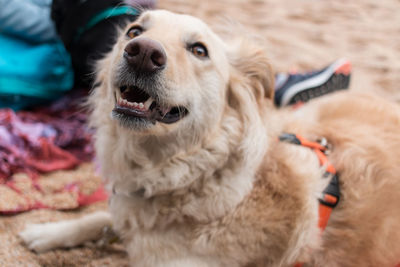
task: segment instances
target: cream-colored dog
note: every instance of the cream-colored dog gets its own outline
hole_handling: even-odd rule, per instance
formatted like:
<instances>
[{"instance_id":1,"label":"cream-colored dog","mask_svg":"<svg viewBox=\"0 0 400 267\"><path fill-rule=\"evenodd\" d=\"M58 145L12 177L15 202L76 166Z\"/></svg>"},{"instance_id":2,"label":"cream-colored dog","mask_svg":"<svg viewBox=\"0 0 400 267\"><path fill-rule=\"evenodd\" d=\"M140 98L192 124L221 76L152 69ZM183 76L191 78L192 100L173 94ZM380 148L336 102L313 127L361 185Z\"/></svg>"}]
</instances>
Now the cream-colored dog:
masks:
<instances>
[{"instance_id":1,"label":"cream-colored dog","mask_svg":"<svg viewBox=\"0 0 400 267\"><path fill-rule=\"evenodd\" d=\"M98 65L98 84L90 99L93 110L91 121L96 130L96 147L102 173L110 189L110 213L100 212L76 220L30 226L20 234L31 250L42 251L58 247L70 247L100 236L104 226L111 225L124 241L132 266L291 266L302 261L308 266L395 266L400 260L400 107L379 98L360 94L339 93L316 100L296 111L276 111L272 106L273 78L267 58L260 46L241 37L242 31L233 32L223 40L198 19L165 11L149 11L126 28L111 53ZM323 169L312 149L277 141L281 132L293 132L313 140L324 136L331 145L330 161L335 165L340 176L341 201L334 211L323 234L318 227L318 198L330 179L322 178Z\"/></svg>"}]
</instances>

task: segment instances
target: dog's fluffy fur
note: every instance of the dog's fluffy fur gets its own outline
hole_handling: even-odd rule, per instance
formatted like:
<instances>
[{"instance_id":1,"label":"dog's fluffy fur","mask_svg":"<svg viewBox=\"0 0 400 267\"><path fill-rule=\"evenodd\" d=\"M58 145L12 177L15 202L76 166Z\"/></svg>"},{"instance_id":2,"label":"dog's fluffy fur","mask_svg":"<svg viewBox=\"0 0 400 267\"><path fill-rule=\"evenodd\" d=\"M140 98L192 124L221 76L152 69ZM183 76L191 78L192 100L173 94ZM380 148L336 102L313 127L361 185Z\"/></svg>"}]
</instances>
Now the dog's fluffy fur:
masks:
<instances>
[{"instance_id":1,"label":"dog's fluffy fur","mask_svg":"<svg viewBox=\"0 0 400 267\"><path fill-rule=\"evenodd\" d=\"M174 124L149 123L144 126L125 122L110 116L115 104L115 95L122 76L124 47L130 41L123 33L113 50L99 65L98 81L101 85L95 88L90 100L93 106L92 123L96 130L96 147L102 173L113 192L110 198L111 217L105 213L98 213L74 221L30 226L21 235L30 248L38 251L75 245L98 235L102 227L111 223L125 242L132 266L291 266L297 262L304 262L309 266L395 266L400 260L400 112L397 105L374 96L350 93L339 93L318 99L296 111L277 111L272 107L273 79L268 60L260 46L239 36L241 32L222 40L201 21L187 15L178 15L165 11L150 11L143 14L134 25L141 25L145 31L138 38L150 38L162 44L168 58L166 68L152 78L154 92L162 103L170 106L177 105L185 107L189 114ZM318 159L310 149L277 141L278 135L284 131L300 134L310 139L325 137L332 146L330 158L340 174L341 201L332 214L326 230L321 234L318 228L318 198L329 179L323 179ZM208 48L209 58L200 58L192 54L187 46L200 41Z\"/></svg>"}]
</instances>

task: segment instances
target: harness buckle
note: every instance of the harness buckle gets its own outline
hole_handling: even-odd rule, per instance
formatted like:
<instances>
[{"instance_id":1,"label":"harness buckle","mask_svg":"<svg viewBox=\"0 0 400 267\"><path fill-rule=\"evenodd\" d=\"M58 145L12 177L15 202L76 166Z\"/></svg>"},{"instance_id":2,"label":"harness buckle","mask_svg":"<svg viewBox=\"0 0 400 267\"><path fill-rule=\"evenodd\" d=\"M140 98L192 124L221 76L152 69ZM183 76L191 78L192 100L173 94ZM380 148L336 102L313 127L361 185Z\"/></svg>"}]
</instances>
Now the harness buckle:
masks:
<instances>
[{"instance_id":1,"label":"harness buckle","mask_svg":"<svg viewBox=\"0 0 400 267\"><path fill-rule=\"evenodd\" d=\"M340 197L340 193L338 177L335 173L333 176L330 181L326 188L324 190L320 199L319 197L319 202L324 205L332 208L336 207L339 202Z\"/></svg>"},{"instance_id":2,"label":"harness buckle","mask_svg":"<svg viewBox=\"0 0 400 267\"><path fill-rule=\"evenodd\" d=\"M319 137L321 138L317 139L317 143L319 143L322 147L326 148L323 151L325 155L329 155L331 151L332 146L331 145L327 140L325 137Z\"/></svg>"}]
</instances>

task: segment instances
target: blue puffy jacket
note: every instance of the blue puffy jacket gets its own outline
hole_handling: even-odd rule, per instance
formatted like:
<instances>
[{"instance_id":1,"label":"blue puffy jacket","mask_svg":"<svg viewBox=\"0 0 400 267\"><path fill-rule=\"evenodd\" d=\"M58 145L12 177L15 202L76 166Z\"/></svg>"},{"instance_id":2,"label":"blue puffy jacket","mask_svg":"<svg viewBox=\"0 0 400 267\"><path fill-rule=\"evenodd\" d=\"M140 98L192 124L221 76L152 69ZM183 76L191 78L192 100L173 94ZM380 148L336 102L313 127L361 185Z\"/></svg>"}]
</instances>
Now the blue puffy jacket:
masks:
<instances>
[{"instance_id":1,"label":"blue puffy jacket","mask_svg":"<svg viewBox=\"0 0 400 267\"><path fill-rule=\"evenodd\" d=\"M53 23L50 17L50 10L51 0L0 0L0 108L9 107L15 109L23 108L54 99L61 95L66 91L72 88L73 84L73 73L69 55L66 51L62 43L57 36Z\"/></svg>"}]
</instances>

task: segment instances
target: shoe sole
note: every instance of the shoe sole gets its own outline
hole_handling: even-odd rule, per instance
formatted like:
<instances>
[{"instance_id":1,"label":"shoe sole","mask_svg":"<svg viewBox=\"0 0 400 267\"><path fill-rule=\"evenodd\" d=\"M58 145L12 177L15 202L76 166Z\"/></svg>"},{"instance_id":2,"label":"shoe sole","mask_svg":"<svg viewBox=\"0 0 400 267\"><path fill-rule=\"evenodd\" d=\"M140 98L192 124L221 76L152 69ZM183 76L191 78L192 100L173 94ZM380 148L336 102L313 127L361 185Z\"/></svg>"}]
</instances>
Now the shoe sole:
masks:
<instances>
[{"instance_id":1,"label":"shoe sole","mask_svg":"<svg viewBox=\"0 0 400 267\"><path fill-rule=\"evenodd\" d=\"M281 102L281 106L283 106L297 103L298 102L306 102L313 98L320 96L339 90L345 89L349 86L350 80L351 65L350 62L344 59L342 59L337 61L331 65L323 72L316 76L312 78L299 83L293 86L283 97Z\"/></svg>"}]
</instances>

